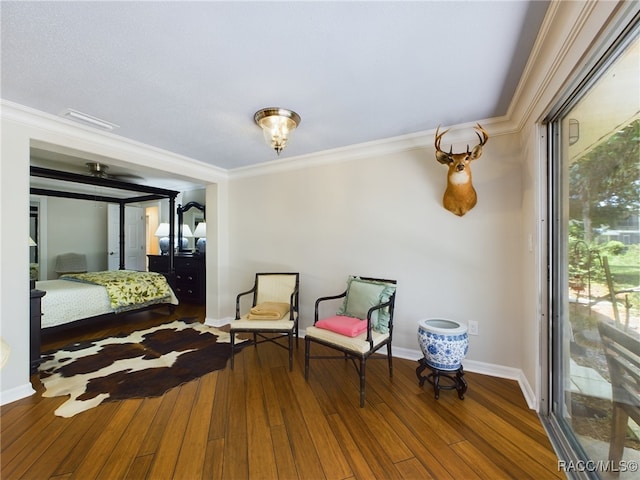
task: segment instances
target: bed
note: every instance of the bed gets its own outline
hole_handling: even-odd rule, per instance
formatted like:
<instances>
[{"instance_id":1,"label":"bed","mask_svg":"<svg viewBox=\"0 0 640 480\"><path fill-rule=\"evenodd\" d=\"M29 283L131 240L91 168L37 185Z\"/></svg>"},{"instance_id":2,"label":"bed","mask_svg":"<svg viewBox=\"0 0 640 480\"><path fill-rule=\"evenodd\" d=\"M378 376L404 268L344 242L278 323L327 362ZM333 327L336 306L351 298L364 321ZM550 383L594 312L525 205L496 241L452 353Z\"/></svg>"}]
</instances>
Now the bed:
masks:
<instances>
[{"instance_id":1,"label":"bed","mask_svg":"<svg viewBox=\"0 0 640 480\"><path fill-rule=\"evenodd\" d=\"M166 305L170 307L178 304L178 299L163 275L152 272L140 272L125 270L94 272L83 274L67 274L56 280L36 281L36 289L47 292L41 299L41 328L45 329L93 318L103 318L108 315L113 315Z\"/></svg>"},{"instance_id":2,"label":"bed","mask_svg":"<svg viewBox=\"0 0 640 480\"><path fill-rule=\"evenodd\" d=\"M168 257L169 271L164 275L151 272L134 272L125 270L125 236L124 213L127 204L139 204L150 201L168 199L170 212L176 210L175 200L179 192L145 185L135 184L109 178L90 176L30 166L31 177L47 179L46 185L61 185L58 189L33 187L33 181L30 194L118 204L120 208L120 229L119 236L120 250L119 269L111 272L123 272L130 277L136 275L159 276L168 290L165 295L161 295L157 298L146 298L142 301L132 301L122 305L114 305L107 288L85 278L74 278L64 275L59 279L39 281L35 282L35 289L47 292L41 299L41 331L50 331L122 314L162 306L169 306L171 310L179 303L175 294L169 285L174 285L175 274L173 249L169 249ZM107 187L101 191L109 194L82 193L72 184L81 184L102 187ZM172 245L176 232L174 215L169 215L169 238ZM95 271L86 275L95 275ZM143 290L137 292L142 295Z\"/></svg>"}]
</instances>

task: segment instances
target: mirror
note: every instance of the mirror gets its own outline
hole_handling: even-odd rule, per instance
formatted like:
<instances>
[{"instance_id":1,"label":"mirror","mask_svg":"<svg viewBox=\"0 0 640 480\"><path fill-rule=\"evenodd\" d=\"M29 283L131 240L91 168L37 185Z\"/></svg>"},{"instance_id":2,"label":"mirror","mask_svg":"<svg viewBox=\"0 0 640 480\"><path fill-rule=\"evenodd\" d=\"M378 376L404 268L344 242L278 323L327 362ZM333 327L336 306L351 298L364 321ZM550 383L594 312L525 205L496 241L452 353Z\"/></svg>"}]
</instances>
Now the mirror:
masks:
<instances>
[{"instance_id":1,"label":"mirror","mask_svg":"<svg viewBox=\"0 0 640 480\"><path fill-rule=\"evenodd\" d=\"M191 201L184 205L178 205L177 209L178 219L178 253L191 253L190 242L189 237L194 238L196 253L204 253L206 240L205 206L195 201ZM188 232L183 231L183 228L189 228ZM195 209L191 213L187 213L190 209Z\"/></svg>"}]
</instances>

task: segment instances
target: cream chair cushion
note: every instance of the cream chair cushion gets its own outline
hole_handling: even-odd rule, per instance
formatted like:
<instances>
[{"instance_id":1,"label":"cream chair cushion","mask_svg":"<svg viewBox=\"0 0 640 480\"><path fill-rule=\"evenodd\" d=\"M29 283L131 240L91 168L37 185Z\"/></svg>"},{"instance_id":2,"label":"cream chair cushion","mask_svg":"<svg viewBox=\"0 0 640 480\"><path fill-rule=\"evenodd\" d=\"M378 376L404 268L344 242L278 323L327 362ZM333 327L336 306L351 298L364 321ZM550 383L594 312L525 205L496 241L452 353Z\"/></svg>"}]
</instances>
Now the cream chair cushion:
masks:
<instances>
[{"instance_id":1,"label":"cream chair cushion","mask_svg":"<svg viewBox=\"0 0 640 480\"><path fill-rule=\"evenodd\" d=\"M294 321L289 320L290 316L288 313L283 319L277 320L262 320L248 319L248 314L244 314L240 319L231 321L231 326L233 329L252 330L252 329L259 330L292 330L294 327ZM294 311L294 318L297 318L297 313Z\"/></svg>"},{"instance_id":2,"label":"cream chair cushion","mask_svg":"<svg viewBox=\"0 0 640 480\"><path fill-rule=\"evenodd\" d=\"M370 349L370 345L367 340L367 331L355 337L350 337L324 329L312 326L306 328L306 336L335 345L348 350L360 353L367 353ZM379 333L375 331L372 331L372 338L374 346L375 347L389 337L389 333Z\"/></svg>"}]
</instances>

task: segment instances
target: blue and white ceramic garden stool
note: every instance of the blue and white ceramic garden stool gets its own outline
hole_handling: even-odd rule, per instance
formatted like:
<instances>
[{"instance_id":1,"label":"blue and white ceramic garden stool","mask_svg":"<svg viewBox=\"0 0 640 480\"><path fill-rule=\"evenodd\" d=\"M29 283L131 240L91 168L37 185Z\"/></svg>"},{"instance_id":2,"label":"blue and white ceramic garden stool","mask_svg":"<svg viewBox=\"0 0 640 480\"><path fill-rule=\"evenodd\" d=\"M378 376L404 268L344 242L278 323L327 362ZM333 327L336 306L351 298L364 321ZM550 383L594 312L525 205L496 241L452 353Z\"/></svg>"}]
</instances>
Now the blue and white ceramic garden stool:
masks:
<instances>
[{"instance_id":1,"label":"blue and white ceramic garden stool","mask_svg":"<svg viewBox=\"0 0 640 480\"><path fill-rule=\"evenodd\" d=\"M456 390L460 399L464 399L464 394L467 390L467 384L464 378L462 362L468 351L469 340L468 342L467 326L456 321L444 319L428 319L419 321L418 336L418 341L424 357L419 360L420 365L416 368L416 374L419 380L419 385L423 387L425 379L434 386L435 399L438 399L440 390ZM426 376L421 374L428 368L432 371ZM444 386L439 382L444 378L446 380Z\"/></svg>"}]
</instances>

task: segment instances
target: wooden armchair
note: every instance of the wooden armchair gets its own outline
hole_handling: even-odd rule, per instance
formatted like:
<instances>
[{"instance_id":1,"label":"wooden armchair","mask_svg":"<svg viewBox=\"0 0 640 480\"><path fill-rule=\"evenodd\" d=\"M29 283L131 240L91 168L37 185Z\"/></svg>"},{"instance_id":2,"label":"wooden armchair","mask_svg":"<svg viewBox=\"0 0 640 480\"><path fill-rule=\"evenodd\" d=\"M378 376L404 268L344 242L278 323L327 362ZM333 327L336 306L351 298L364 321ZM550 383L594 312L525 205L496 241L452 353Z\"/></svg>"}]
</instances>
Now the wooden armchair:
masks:
<instances>
[{"instance_id":1,"label":"wooden armchair","mask_svg":"<svg viewBox=\"0 0 640 480\"><path fill-rule=\"evenodd\" d=\"M289 368L291 372L293 365L293 335L298 340L299 292L299 273L288 273L271 272L269 273L256 273L254 285L251 289L237 295L235 320L230 323L231 350L230 365L234 369L235 333L253 333L254 345L268 341L289 350ZM241 316L241 297L253 294L251 309ZM287 346L280 342L283 335L287 338Z\"/></svg>"},{"instance_id":2,"label":"wooden armchair","mask_svg":"<svg viewBox=\"0 0 640 480\"><path fill-rule=\"evenodd\" d=\"M618 305L619 300L624 302L626 315L625 316L625 327L628 328L629 324L629 319L631 304L629 298L629 294L631 293L640 291L640 287L624 289L619 289L615 287L614 277L611 272L607 256L602 256L602 262L608 289L608 294L600 298L604 298L610 301L612 305L616 326L620 326L621 323ZM617 296L621 294L624 294L624 301Z\"/></svg>"},{"instance_id":3,"label":"wooden armchair","mask_svg":"<svg viewBox=\"0 0 640 480\"><path fill-rule=\"evenodd\" d=\"M315 304L314 325L307 328L305 338L305 380L309 378L309 359L351 359L360 377L360 408L365 406L366 362L369 357L384 346L387 346L387 356L390 378L393 374L391 343L392 339L396 284L397 281L367 277L350 277L345 291L337 295L318 298ZM319 320L319 306L322 301L344 299L342 305L338 310L336 316ZM311 355L311 347L313 343L320 344L342 353L340 356Z\"/></svg>"},{"instance_id":4,"label":"wooden armchair","mask_svg":"<svg viewBox=\"0 0 640 480\"><path fill-rule=\"evenodd\" d=\"M604 322L599 322L598 326L609 370L612 389L613 412L612 427L609 452L609 460L617 467L622 460L629 416L640 426L640 340L617 328Z\"/></svg>"}]
</instances>

